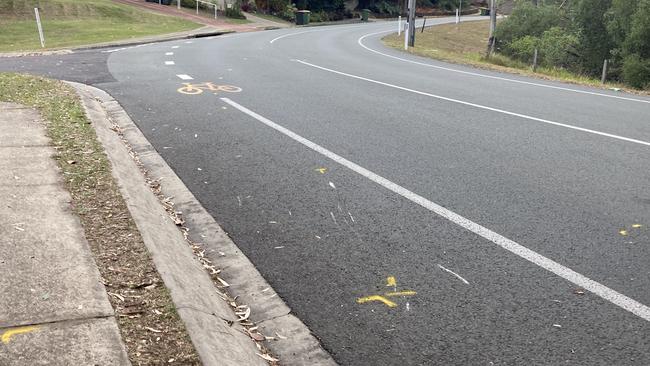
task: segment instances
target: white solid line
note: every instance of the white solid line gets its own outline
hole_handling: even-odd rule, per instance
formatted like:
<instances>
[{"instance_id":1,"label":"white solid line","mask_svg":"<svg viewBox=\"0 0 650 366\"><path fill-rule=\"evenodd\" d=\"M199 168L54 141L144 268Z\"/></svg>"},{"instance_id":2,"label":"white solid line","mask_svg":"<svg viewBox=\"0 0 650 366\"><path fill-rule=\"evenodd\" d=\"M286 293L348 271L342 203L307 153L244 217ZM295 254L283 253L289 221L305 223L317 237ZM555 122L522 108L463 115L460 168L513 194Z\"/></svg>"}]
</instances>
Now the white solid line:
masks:
<instances>
[{"instance_id":1,"label":"white solid line","mask_svg":"<svg viewBox=\"0 0 650 366\"><path fill-rule=\"evenodd\" d=\"M307 33L318 32L334 30L348 29L351 28L358 28L366 25L357 25L355 26L350 26L344 27L340 26L330 27L322 29L309 30L305 31L290 33L279 36L269 41L271 44L278 40L288 37Z\"/></svg>"},{"instance_id":2,"label":"white solid line","mask_svg":"<svg viewBox=\"0 0 650 366\"><path fill-rule=\"evenodd\" d=\"M358 44L365 49L380 55L405 62L437 69L464 74L474 76L510 82L560 90L612 98L636 102L646 103L650 104L650 100L645 100L602 93L586 91L563 87L556 86L513 79L460 70L431 64L407 59L387 54L370 48L362 42L365 38L379 34L394 32L391 30L372 33L363 36L358 39Z\"/></svg>"},{"instance_id":3,"label":"white solid line","mask_svg":"<svg viewBox=\"0 0 650 366\"><path fill-rule=\"evenodd\" d=\"M580 131L603 136L647 146L650 146L650 142L634 139L612 134L557 122L509 111L464 101L437 95L412 89L391 84L363 77L323 67L300 60L291 60L305 65L333 73L393 88L417 94L477 108L491 111L526 119L553 125Z\"/></svg>"},{"instance_id":4,"label":"white solid line","mask_svg":"<svg viewBox=\"0 0 650 366\"><path fill-rule=\"evenodd\" d=\"M175 62L173 61L165 61L165 65L175 65Z\"/></svg>"},{"instance_id":5,"label":"white solid line","mask_svg":"<svg viewBox=\"0 0 650 366\"><path fill-rule=\"evenodd\" d=\"M453 275L459 279L466 284L469 285L469 282L461 276L458 274L450 270L439 264L438 263L438 267L447 272Z\"/></svg>"},{"instance_id":6,"label":"white solid line","mask_svg":"<svg viewBox=\"0 0 650 366\"><path fill-rule=\"evenodd\" d=\"M165 54L166 56L170 56L174 55L174 52L166 52Z\"/></svg>"},{"instance_id":7,"label":"white solid line","mask_svg":"<svg viewBox=\"0 0 650 366\"><path fill-rule=\"evenodd\" d=\"M506 250L555 274L578 286L591 292L627 311L631 312L645 320L650 322L650 308L639 302L601 284L507 238L445 208L411 191L352 162L248 109L227 98L219 98L224 102L273 129L340 164L393 192L478 235L490 241Z\"/></svg>"},{"instance_id":8,"label":"white solid line","mask_svg":"<svg viewBox=\"0 0 650 366\"><path fill-rule=\"evenodd\" d=\"M192 80L194 79L190 76L186 74L177 74L176 76L183 80Z\"/></svg>"}]
</instances>

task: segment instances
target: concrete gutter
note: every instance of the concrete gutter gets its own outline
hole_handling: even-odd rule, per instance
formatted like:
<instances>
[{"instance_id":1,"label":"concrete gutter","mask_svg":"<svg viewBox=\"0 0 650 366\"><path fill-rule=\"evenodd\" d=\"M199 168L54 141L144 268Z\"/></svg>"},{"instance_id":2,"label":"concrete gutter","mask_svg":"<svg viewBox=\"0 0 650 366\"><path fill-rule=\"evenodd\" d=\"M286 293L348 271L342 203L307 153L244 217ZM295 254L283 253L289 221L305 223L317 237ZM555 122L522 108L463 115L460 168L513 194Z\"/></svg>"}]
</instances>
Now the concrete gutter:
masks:
<instances>
[{"instance_id":1,"label":"concrete gutter","mask_svg":"<svg viewBox=\"0 0 650 366\"><path fill-rule=\"evenodd\" d=\"M77 89L89 117L112 163L113 173L119 184L130 211L153 258L155 264L176 305L199 355L205 365L251 365L266 364L257 354L255 345L236 322L230 327L226 322L236 319L232 309L218 296L208 274L199 264L181 233L147 185L142 174L129 153L129 148L152 177L160 181L163 196L174 198L174 210L182 212L190 240L201 245L206 257L223 270L219 276L229 283L229 293L251 309L250 317L264 335L276 338L265 344L283 365L336 365L331 356L324 350L305 324L292 314L290 309L183 183L152 146L117 101L100 89L77 83L69 83ZM128 147L111 128L116 125L121 131Z\"/></svg>"}]
</instances>

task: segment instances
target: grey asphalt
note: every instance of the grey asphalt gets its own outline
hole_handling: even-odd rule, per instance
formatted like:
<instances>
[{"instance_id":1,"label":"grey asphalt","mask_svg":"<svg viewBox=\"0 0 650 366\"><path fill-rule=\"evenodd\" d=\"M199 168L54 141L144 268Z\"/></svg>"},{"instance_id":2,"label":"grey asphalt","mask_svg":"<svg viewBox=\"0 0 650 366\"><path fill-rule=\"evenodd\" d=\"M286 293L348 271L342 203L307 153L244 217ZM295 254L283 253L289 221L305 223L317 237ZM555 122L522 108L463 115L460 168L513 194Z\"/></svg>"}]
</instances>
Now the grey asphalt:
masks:
<instances>
[{"instance_id":1,"label":"grey asphalt","mask_svg":"<svg viewBox=\"0 0 650 366\"><path fill-rule=\"evenodd\" d=\"M580 294L580 287L519 257L351 171L220 101L225 96L282 126L379 175L643 304L650 304L649 170L650 146L439 99L307 66L293 59L408 89L642 141L650 141L650 98L490 72L423 59L382 47L379 34L363 39L366 46L391 56L473 73L634 99L625 100L454 72L411 63L370 52L357 42L361 36L394 28L395 22L363 25L284 30L157 44L110 53L90 53L96 62L94 76L48 70L59 77L97 79L96 86L105 89L121 103L163 157L339 363L343 365L650 365L650 328L648 321L591 293ZM179 74L191 75L194 82L237 85L243 92L193 95L179 94ZM416 290L413 296L392 299L398 306L392 309L378 302L359 304L357 298L385 293L388 276L395 276L398 290ZM17 67L1 59L0 70ZM441 266L461 276L467 284Z\"/></svg>"}]
</instances>

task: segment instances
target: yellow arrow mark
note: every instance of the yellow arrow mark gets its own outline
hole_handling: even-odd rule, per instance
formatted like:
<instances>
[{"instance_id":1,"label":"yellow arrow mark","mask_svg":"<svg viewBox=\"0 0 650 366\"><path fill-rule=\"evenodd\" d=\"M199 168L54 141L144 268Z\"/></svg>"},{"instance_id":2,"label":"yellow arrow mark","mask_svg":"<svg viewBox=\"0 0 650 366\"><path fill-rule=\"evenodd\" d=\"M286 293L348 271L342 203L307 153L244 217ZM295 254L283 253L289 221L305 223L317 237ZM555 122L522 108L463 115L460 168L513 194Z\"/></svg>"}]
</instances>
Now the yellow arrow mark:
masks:
<instances>
[{"instance_id":1,"label":"yellow arrow mark","mask_svg":"<svg viewBox=\"0 0 650 366\"><path fill-rule=\"evenodd\" d=\"M393 276L389 276L387 279L387 287L395 287L397 285L396 280L397 279Z\"/></svg>"},{"instance_id":2,"label":"yellow arrow mark","mask_svg":"<svg viewBox=\"0 0 650 366\"><path fill-rule=\"evenodd\" d=\"M325 173L327 170L327 168L318 168L314 170L321 172L319 173L324 174L325 174Z\"/></svg>"},{"instance_id":3,"label":"yellow arrow mark","mask_svg":"<svg viewBox=\"0 0 650 366\"><path fill-rule=\"evenodd\" d=\"M382 296L377 295L374 295L370 296L364 297L357 299L357 303L361 304L374 301L378 301L383 303L387 306L392 308L397 306L397 304L389 300Z\"/></svg>"},{"instance_id":4,"label":"yellow arrow mark","mask_svg":"<svg viewBox=\"0 0 650 366\"><path fill-rule=\"evenodd\" d=\"M416 292L411 290L404 290L406 291L393 292L389 292L385 294L385 296L392 297L407 296L411 296L416 295Z\"/></svg>"},{"instance_id":5,"label":"yellow arrow mark","mask_svg":"<svg viewBox=\"0 0 650 366\"><path fill-rule=\"evenodd\" d=\"M620 230L619 233L620 235L625 236L628 234L627 230Z\"/></svg>"},{"instance_id":6,"label":"yellow arrow mark","mask_svg":"<svg viewBox=\"0 0 650 366\"><path fill-rule=\"evenodd\" d=\"M14 328L6 331L2 334L1 339L4 344L8 344L9 343L12 336L19 334L28 333L36 330L39 328L36 326L28 326L24 327Z\"/></svg>"}]
</instances>

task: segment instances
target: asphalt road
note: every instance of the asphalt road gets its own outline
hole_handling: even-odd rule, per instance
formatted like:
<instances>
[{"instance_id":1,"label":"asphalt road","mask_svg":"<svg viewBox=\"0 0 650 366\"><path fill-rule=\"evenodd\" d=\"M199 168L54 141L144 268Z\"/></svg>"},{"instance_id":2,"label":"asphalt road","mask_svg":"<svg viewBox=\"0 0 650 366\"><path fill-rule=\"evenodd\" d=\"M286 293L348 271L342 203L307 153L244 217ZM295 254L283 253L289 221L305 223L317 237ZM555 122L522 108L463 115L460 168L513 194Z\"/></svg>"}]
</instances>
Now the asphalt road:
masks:
<instances>
[{"instance_id":1,"label":"asphalt road","mask_svg":"<svg viewBox=\"0 0 650 366\"><path fill-rule=\"evenodd\" d=\"M0 60L0 70L20 69L88 82L108 91L121 103L163 157L339 363L349 365L650 365L650 188L650 98L473 69L419 58L383 47L378 39L396 26L394 22L236 34L218 38L168 42L110 52L97 51L38 59ZM237 86L241 92L216 88L194 95L177 92L184 82Z\"/></svg>"}]
</instances>

